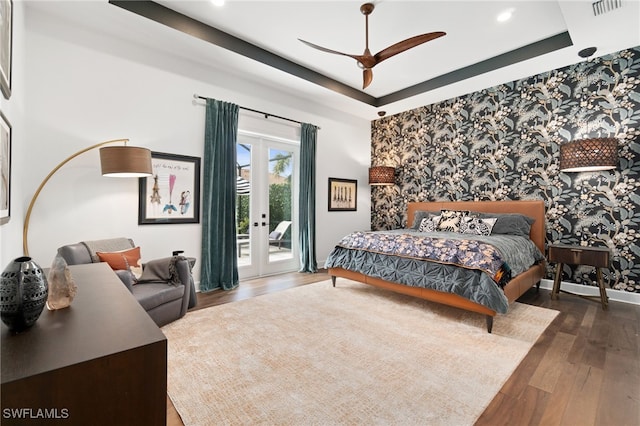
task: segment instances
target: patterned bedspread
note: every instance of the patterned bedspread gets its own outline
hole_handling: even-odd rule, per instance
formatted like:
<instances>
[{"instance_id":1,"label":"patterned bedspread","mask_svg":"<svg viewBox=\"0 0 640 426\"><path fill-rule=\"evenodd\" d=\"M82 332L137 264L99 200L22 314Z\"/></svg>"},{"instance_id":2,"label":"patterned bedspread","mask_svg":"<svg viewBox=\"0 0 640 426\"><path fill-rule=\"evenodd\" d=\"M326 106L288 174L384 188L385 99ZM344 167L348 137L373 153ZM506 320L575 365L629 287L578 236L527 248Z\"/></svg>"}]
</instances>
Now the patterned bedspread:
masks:
<instances>
[{"instance_id":1,"label":"patterned bedspread","mask_svg":"<svg viewBox=\"0 0 640 426\"><path fill-rule=\"evenodd\" d=\"M500 285L528 269L532 265L544 258L533 242L526 237L507 235L477 236L447 232L425 233L405 229L401 230L353 233L342 239L330 253L325 263L326 268L338 267L388 281L414 287L421 287L458 295L500 313L507 313L509 303Z\"/></svg>"},{"instance_id":2,"label":"patterned bedspread","mask_svg":"<svg viewBox=\"0 0 640 426\"><path fill-rule=\"evenodd\" d=\"M368 232L354 232L344 237L337 245L344 248L364 250L371 252L410 258L427 260L444 264L456 265L464 268L480 270L486 273L502 288L511 278L510 268L502 258L501 253L492 245L475 240L463 239L458 240L432 237L414 233L395 234Z\"/></svg>"}]
</instances>

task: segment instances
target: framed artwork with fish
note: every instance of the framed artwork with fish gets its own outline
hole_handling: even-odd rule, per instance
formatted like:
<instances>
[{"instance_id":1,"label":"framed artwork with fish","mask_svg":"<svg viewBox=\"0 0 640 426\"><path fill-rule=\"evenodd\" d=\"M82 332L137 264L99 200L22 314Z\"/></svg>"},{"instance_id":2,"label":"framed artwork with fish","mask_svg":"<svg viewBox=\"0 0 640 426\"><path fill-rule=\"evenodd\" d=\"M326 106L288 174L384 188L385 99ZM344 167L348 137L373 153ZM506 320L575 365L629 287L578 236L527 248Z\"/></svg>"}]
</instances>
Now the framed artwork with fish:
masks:
<instances>
[{"instance_id":1,"label":"framed artwork with fish","mask_svg":"<svg viewBox=\"0 0 640 426\"><path fill-rule=\"evenodd\" d=\"M152 177L139 178L139 195L138 224L166 224L199 223L200 215L200 158L189 156L156 152L152 152Z\"/></svg>"}]
</instances>

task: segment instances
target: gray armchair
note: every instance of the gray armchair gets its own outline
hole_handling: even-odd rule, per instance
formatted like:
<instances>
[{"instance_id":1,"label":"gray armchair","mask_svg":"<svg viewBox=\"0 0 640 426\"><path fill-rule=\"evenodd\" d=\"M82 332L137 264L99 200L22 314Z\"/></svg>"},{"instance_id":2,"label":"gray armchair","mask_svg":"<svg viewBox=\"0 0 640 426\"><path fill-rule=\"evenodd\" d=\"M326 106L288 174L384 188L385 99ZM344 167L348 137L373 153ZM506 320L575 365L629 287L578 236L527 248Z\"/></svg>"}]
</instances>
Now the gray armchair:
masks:
<instances>
[{"instance_id":1,"label":"gray armchair","mask_svg":"<svg viewBox=\"0 0 640 426\"><path fill-rule=\"evenodd\" d=\"M144 263L141 279L137 281L129 270L118 270L114 271L132 294L154 321L160 327L184 316L189 308L196 305L195 289L191 269L195 260L180 256L173 256L154 260ZM101 262L95 252L112 252L130 249L135 247L133 240L126 238L115 238L111 239L81 242L60 247L58 252L66 261L70 265Z\"/></svg>"}]
</instances>

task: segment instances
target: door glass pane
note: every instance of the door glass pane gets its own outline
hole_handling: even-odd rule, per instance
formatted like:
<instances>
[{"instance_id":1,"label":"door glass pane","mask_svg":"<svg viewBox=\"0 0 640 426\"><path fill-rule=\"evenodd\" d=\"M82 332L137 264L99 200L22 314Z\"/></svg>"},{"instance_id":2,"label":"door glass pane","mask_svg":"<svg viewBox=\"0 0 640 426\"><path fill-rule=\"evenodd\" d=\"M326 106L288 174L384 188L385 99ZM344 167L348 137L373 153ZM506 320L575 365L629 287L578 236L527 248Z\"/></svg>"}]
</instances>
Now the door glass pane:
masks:
<instances>
[{"instance_id":1,"label":"door glass pane","mask_svg":"<svg viewBox=\"0 0 640 426\"><path fill-rule=\"evenodd\" d=\"M292 151L280 149L268 148L268 158L269 208L269 219L268 258L269 263L292 258L292 229L294 225L292 221L293 198L292 193L292 176L294 156Z\"/></svg>"},{"instance_id":2,"label":"door glass pane","mask_svg":"<svg viewBox=\"0 0 640 426\"><path fill-rule=\"evenodd\" d=\"M251 242L250 238L251 222L251 193L250 189L251 175L251 145L246 143L237 143L237 177L236 222L237 234L236 238L238 261L238 266L246 266L251 264Z\"/></svg>"},{"instance_id":3,"label":"door glass pane","mask_svg":"<svg viewBox=\"0 0 640 426\"><path fill-rule=\"evenodd\" d=\"M239 134L236 150L237 160L237 201L236 220L237 230L236 241L239 277L243 279L293 270L297 269L297 236L295 224L297 220L295 203L297 203L296 189L297 159L298 145L291 143L271 140L265 137L247 134Z\"/></svg>"}]
</instances>

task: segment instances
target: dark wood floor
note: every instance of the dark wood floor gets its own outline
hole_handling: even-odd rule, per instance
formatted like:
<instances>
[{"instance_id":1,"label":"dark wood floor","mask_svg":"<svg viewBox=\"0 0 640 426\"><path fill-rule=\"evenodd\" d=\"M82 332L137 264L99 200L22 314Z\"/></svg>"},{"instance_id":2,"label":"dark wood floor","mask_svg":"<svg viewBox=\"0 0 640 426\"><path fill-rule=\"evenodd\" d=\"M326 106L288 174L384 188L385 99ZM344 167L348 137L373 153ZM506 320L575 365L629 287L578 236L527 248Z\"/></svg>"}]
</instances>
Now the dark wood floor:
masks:
<instances>
[{"instance_id":1,"label":"dark wood floor","mask_svg":"<svg viewBox=\"0 0 640 426\"><path fill-rule=\"evenodd\" d=\"M561 294L559 300L550 300L549 291L532 289L520 298L519 302L559 310L560 314L542 335L478 420L476 425L573 425L640 426L640 307L611 301L608 311L603 311L599 304L574 296ZM217 291L206 294L198 293L198 309L250 298L328 279L326 273L310 274L290 273L242 282L239 288L229 292ZM167 424L171 426L184 424L168 398Z\"/></svg>"}]
</instances>

